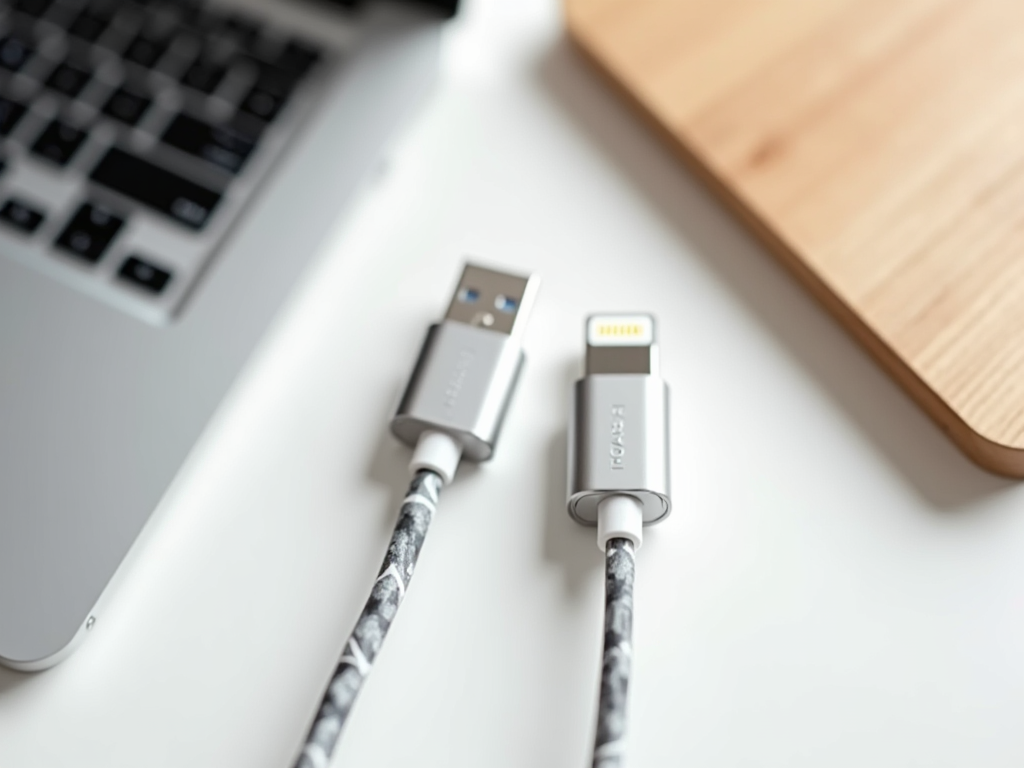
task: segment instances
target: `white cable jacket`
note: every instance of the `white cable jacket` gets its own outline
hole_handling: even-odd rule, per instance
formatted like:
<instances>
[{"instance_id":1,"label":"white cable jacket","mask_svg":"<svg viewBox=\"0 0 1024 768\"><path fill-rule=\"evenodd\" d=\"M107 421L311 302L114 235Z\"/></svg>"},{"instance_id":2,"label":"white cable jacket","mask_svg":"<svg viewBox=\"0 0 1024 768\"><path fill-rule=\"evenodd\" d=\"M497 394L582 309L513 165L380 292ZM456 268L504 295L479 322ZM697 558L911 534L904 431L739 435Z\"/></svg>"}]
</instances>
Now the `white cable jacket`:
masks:
<instances>
[{"instance_id":1,"label":"white cable jacket","mask_svg":"<svg viewBox=\"0 0 1024 768\"><path fill-rule=\"evenodd\" d=\"M421 470L428 470L434 472L440 476L446 485L450 484L453 479L462 455L462 447L460 443L444 432L428 430L422 433L416 445L410 465L413 474Z\"/></svg>"},{"instance_id":2,"label":"white cable jacket","mask_svg":"<svg viewBox=\"0 0 1024 768\"><path fill-rule=\"evenodd\" d=\"M603 498L598 505L598 530L597 541L600 549L605 552L608 541L614 538L624 538L630 540L637 551L640 547L643 539L643 506L637 498L623 494L615 494Z\"/></svg>"}]
</instances>

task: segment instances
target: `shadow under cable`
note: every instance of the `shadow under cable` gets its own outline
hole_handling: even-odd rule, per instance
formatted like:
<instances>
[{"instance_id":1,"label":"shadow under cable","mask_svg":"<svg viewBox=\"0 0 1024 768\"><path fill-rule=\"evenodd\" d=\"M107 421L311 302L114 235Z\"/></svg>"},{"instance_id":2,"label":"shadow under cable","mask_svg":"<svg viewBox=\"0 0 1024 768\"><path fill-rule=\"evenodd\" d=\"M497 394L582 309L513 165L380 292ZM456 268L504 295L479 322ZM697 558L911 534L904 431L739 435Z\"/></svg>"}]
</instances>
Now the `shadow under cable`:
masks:
<instances>
[{"instance_id":1,"label":"shadow under cable","mask_svg":"<svg viewBox=\"0 0 1024 768\"><path fill-rule=\"evenodd\" d=\"M605 155L722 283L739 296L752 314L782 342L785 350L812 376L918 493L936 510L955 510L977 499L1014 488L1017 482L987 473L967 459L926 415L841 327L711 194L565 36L540 58L537 74L541 87L580 130L581 136Z\"/></svg>"},{"instance_id":2,"label":"shadow under cable","mask_svg":"<svg viewBox=\"0 0 1024 768\"><path fill-rule=\"evenodd\" d=\"M16 671L2 667L0 667L0 697L22 685L30 681L36 673L25 673Z\"/></svg>"},{"instance_id":3,"label":"shadow under cable","mask_svg":"<svg viewBox=\"0 0 1024 768\"><path fill-rule=\"evenodd\" d=\"M544 533L542 551L544 559L561 574L563 588L567 595L573 596L600 580L604 565L603 557L595 545L594 530L588 531L572 520L567 509L568 443L568 411L564 422L547 443L547 469L545 483ZM581 374L579 361L574 360L565 368L561 392L569 392ZM568 406L568 398L563 399Z\"/></svg>"}]
</instances>

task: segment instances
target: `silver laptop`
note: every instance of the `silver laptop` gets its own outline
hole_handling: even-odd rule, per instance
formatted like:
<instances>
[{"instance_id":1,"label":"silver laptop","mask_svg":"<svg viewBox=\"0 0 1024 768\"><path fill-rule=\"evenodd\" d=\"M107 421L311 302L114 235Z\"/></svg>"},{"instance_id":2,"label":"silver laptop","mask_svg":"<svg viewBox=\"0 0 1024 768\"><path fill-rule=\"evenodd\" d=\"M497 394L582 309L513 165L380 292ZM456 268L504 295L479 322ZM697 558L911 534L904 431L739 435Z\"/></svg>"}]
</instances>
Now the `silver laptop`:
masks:
<instances>
[{"instance_id":1,"label":"silver laptop","mask_svg":"<svg viewBox=\"0 0 1024 768\"><path fill-rule=\"evenodd\" d=\"M0 5L0 543L0 663L25 671L45 668L65 657L99 617L105 592L130 547L293 282L349 196L378 158L383 140L424 95L436 71L437 43L443 18L454 13L456 0L367 0L361 4L264 0L4 0Z\"/></svg>"}]
</instances>

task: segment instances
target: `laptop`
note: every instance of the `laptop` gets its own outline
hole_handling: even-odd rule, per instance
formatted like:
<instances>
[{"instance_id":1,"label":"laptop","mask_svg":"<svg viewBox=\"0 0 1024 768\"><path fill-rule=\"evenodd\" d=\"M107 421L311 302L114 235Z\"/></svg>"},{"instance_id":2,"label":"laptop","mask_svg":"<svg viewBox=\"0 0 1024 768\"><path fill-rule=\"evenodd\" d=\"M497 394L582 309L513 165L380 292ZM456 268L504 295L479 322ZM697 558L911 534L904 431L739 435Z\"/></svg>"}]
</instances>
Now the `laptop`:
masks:
<instances>
[{"instance_id":1,"label":"laptop","mask_svg":"<svg viewBox=\"0 0 1024 768\"><path fill-rule=\"evenodd\" d=\"M439 35L444 19L455 13L457 0L367 0L363 4L258 0L4 0L0 10L0 663L21 670L40 670L65 658L95 622L119 566L257 341L344 204L379 158L383 142L427 92L436 71Z\"/></svg>"}]
</instances>

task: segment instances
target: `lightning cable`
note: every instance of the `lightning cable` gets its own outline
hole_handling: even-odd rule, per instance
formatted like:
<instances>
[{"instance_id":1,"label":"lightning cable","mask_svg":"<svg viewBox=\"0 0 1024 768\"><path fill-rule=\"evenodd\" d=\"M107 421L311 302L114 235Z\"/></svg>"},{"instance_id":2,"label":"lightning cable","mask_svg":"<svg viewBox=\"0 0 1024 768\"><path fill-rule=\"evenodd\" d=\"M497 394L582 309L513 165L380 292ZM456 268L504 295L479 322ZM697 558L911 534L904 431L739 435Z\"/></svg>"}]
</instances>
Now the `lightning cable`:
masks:
<instances>
[{"instance_id":1,"label":"lightning cable","mask_svg":"<svg viewBox=\"0 0 1024 768\"><path fill-rule=\"evenodd\" d=\"M592 768L622 768L625 758L628 690L632 666L633 591L636 568L636 554L643 541L643 526L661 521L670 513L669 468L668 388L660 376L654 319L649 314L599 315L588 318L585 375L575 384L570 435L570 491L568 510L574 521L597 528L597 544L605 553L605 607L602 667Z\"/></svg>"},{"instance_id":2,"label":"lightning cable","mask_svg":"<svg viewBox=\"0 0 1024 768\"><path fill-rule=\"evenodd\" d=\"M410 466L413 477L400 509L398 521L370 596L343 650L297 760L295 768L325 768L356 699L374 663L407 590L428 529L437 508L441 489L452 481L461 458L479 462L491 458L524 362L522 336L538 287L538 280L467 264L443 321L431 326L390 427L395 437L415 448Z\"/></svg>"}]
</instances>

